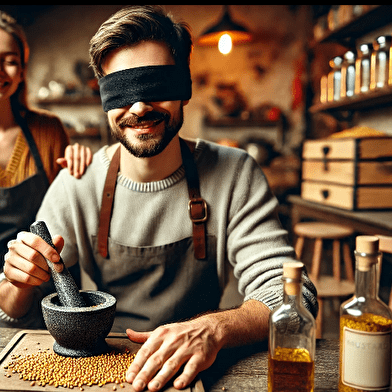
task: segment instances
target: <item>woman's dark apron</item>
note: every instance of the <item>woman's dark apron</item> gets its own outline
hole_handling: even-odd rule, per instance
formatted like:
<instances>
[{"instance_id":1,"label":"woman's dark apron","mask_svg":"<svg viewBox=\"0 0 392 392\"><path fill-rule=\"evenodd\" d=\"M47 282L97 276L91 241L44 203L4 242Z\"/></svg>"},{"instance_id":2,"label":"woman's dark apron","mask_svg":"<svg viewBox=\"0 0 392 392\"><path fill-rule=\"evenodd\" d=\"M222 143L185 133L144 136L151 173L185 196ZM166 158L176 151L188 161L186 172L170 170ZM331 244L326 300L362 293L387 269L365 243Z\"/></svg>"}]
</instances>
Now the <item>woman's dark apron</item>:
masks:
<instances>
[{"instance_id":1,"label":"woman's dark apron","mask_svg":"<svg viewBox=\"0 0 392 392\"><path fill-rule=\"evenodd\" d=\"M36 215L46 192L49 186L49 182L46 174L43 165L37 146L25 120L20 116L16 119L22 130L35 162L37 172L20 183L12 187L0 188L0 271L2 271L4 263L4 256L7 251L7 244L9 240L15 239L18 232L29 229L30 224L35 221Z\"/></svg>"},{"instance_id":2,"label":"woman's dark apron","mask_svg":"<svg viewBox=\"0 0 392 392\"><path fill-rule=\"evenodd\" d=\"M162 324L187 319L206 311L218 308L221 295L218 280L216 258L216 237L206 235L207 205L199 192L199 182L195 163L191 151L181 138L181 147L189 194L189 203L190 223L193 227L193 236L168 245L149 247L130 247L114 242L108 235L115 188L120 159L120 147L116 152L111 161L106 180L103 195L98 236L93 238L95 261L97 265L96 274L93 278L99 289L110 293L117 298L117 312L114 330L123 330L128 327L141 331L151 330Z\"/></svg>"}]
</instances>

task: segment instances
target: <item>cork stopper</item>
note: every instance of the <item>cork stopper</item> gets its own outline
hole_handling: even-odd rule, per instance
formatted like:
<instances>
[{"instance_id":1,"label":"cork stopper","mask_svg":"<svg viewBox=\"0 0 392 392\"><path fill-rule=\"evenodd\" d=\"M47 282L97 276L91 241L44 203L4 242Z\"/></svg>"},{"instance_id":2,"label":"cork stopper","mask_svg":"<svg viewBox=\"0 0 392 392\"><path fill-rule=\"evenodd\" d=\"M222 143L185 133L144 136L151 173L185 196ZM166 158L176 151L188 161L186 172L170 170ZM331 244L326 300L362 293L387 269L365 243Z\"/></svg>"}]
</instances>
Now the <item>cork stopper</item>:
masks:
<instances>
[{"instance_id":1,"label":"cork stopper","mask_svg":"<svg viewBox=\"0 0 392 392\"><path fill-rule=\"evenodd\" d=\"M358 271L369 271L372 266L373 265L378 263L379 251L379 241L378 237L372 236L357 236L356 239L356 253L355 251L357 266Z\"/></svg>"},{"instance_id":2,"label":"cork stopper","mask_svg":"<svg viewBox=\"0 0 392 392\"><path fill-rule=\"evenodd\" d=\"M288 262L283 264L283 278L290 280L284 284L284 289L287 295L300 295L300 291L301 285L299 284L303 278L301 277L304 264L301 262Z\"/></svg>"},{"instance_id":3,"label":"cork stopper","mask_svg":"<svg viewBox=\"0 0 392 392\"><path fill-rule=\"evenodd\" d=\"M356 239L356 251L360 253L373 254L378 253L379 249L379 238L374 236L357 236Z\"/></svg>"},{"instance_id":4,"label":"cork stopper","mask_svg":"<svg viewBox=\"0 0 392 392\"><path fill-rule=\"evenodd\" d=\"M301 276L304 265L302 262L288 262L283 264L283 277L295 280L301 280Z\"/></svg>"}]
</instances>

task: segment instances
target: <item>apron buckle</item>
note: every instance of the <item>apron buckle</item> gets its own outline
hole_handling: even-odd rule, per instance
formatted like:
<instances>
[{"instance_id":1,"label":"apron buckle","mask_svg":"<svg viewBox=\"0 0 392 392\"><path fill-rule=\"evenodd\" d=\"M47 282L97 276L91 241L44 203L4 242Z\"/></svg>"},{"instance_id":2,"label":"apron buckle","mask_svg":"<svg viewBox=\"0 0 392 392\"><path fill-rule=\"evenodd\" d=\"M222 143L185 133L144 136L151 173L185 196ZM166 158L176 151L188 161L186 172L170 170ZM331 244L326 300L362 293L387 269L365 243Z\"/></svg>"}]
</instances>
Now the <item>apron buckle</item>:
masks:
<instances>
[{"instance_id":1,"label":"apron buckle","mask_svg":"<svg viewBox=\"0 0 392 392\"><path fill-rule=\"evenodd\" d=\"M207 205L206 201L202 198L197 198L189 200L188 205L188 209L190 218L193 223L202 223L206 221L207 221L208 216L207 211Z\"/></svg>"}]
</instances>

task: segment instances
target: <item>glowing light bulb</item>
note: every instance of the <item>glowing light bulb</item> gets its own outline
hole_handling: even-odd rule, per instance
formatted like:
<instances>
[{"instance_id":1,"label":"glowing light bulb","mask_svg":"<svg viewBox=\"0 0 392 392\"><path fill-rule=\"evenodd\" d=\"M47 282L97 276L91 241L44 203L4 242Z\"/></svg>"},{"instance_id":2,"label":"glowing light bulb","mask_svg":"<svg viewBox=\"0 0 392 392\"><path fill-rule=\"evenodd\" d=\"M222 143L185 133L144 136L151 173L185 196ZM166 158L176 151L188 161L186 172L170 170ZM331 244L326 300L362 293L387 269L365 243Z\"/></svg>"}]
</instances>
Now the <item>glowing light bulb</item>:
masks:
<instances>
[{"instance_id":1,"label":"glowing light bulb","mask_svg":"<svg viewBox=\"0 0 392 392\"><path fill-rule=\"evenodd\" d=\"M232 46L232 40L229 34L226 33L221 36L218 43L218 48L221 53L225 55L231 52Z\"/></svg>"}]
</instances>

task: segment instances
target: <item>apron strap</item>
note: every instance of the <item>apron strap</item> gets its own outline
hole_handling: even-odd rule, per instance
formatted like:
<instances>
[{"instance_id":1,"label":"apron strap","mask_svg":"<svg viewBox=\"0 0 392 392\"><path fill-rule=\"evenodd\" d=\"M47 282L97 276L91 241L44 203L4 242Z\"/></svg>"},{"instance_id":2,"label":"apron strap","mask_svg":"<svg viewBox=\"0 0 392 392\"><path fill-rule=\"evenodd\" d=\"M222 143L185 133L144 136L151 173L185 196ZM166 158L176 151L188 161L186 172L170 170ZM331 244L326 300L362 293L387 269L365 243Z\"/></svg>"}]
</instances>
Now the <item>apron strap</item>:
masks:
<instances>
[{"instance_id":1,"label":"apron strap","mask_svg":"<svg viewBox=\"0 0 392 392\"><path fill-rule=\"evenodd\" d=\"M13 110L14 117L16 121L21 128L30 150L34 159L38 172L41 172L45 180L45 184L47 189L49 186L49 180L43 165L37 146L29 128L27 122L17 110Z\"/></svg>"},{"instance_id":2,"label":"apron strap","mask_svg":"<svg viewBox=\"0 0 392 392\"><path fill-rule=\"evenodd\" d=\"M199 179L196 166L191 152L186 142L180 139L182 158L188 187L189 199L188 208L191 221L193 225L193 232L194 254L197 259L206 259L206 222L208 217L207 212L207 202L200 196L199 185ZM106 258L108 254L108 239L110 222L117 176L120 164L120 147L118 147L110 163L105 182L102 198L102 202L99 220L98 235L98 249L101 255Z\"/></svg>"},{"instance_id":3,"label":"apron strap","mask_svg":"<svg viewBox=\"0 0 392 392\"><path fill-rule=\"evenodd\" d=\"M206 259L206 222L208 217L207 210L207 202L201 197L200 193L199 178L196 165L191 151L186 143L183 139L180 139L180 143L183 163L188 187L189 198L188 209L193 226L193 234L194 252L196 259Z\"/></svg>"},{"instance_id":4,"label":"apron strap","mask_svg":"<svg viewBox=\"0 0 392 392\"><path fill-rule=\"evenodd\" d=\"M114 195L116 184L117 178L117 174L119 170L120 162L120 145L114 154L110 163L106 178L102 197L102 201L99 220L98 237L98 248L101 255L106 258L108 254L108 238Z\"/></svg>"}]
</instances>

